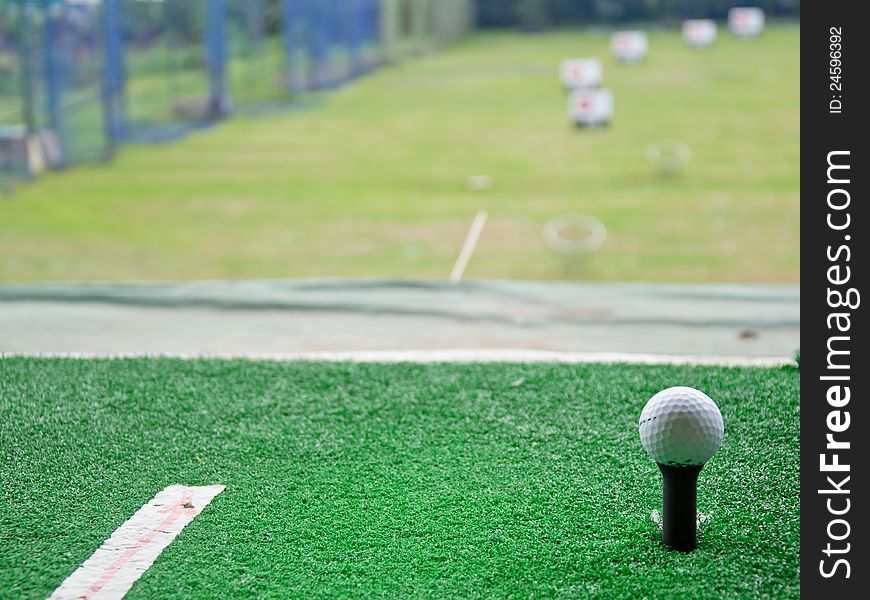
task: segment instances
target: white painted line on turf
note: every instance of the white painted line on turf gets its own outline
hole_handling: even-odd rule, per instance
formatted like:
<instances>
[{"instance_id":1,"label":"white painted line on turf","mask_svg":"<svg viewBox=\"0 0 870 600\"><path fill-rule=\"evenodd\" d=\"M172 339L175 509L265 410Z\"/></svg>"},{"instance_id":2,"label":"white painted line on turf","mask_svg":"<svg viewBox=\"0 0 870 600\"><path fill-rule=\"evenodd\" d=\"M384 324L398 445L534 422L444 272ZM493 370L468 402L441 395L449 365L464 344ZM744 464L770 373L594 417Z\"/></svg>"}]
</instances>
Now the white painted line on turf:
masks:
<instances>
[{"instance_id":1,"label":"white painted line on turf","mask_svg":"<svg viewBox=\"0 0 870 600\"><path fill-rule=\"evenodd\" d=\"M474 251L487 218L487 212L481 209L476 215L471 225L465 241L455 264L449 278L450 283L459 283L461 280L468 263Z\"/></svg>"},{"instance_id":2,"label":"white painted line on turf","mask_svg":"<svg viewBox=\"0 0 870 600\"><path fill-rule=\"evenodd\" d=\"M312 352L300 353L299 360L309 360L365 362L419 362L423 363L444 362L548 362L574 364L593 363L670 364L756 366L778 366L793 362L789 359L761 357L752 358L742 357L684 356L626 353L592 353L510 349L500 350L461 350L425 350L334 352Z\"/></svg>"},{"instance_id":3,"label":"white painted line on turf","mask_svg":"<svg viewBox=\"0 0 870 600\"><path fill-rule=\"evenodd\" d=\"M346 351L311 351L280 353L114 353L110 354L90 353L0 353L0 357L13 357L18 356L48 358L93 359L120 358L147 358L164 357L188 360L201 359L241 359L277 361L372 362L458 363L493 362L533 363L538 362L574 364L597 363L660 364L711 366L731 366L776 367L796 364L790 357L759 357L652 354L644 353L590 352L555 351L524 349L459 349L437 350L368 350Z\"/></svg>"},{"instance_id":4,"label":"white painted line on turf","mask_svg":"<svg viewBox=\"0 0 870 600\"><path fill-rule=\"evenodd\" d=\"M226 488L222 485L191 487L172 485L160 492L114 532L92 556L88 559L53 592L49 600L116 600L122 598L187 524L207 506L215 496Z\"/></svg>"}]
</instances>

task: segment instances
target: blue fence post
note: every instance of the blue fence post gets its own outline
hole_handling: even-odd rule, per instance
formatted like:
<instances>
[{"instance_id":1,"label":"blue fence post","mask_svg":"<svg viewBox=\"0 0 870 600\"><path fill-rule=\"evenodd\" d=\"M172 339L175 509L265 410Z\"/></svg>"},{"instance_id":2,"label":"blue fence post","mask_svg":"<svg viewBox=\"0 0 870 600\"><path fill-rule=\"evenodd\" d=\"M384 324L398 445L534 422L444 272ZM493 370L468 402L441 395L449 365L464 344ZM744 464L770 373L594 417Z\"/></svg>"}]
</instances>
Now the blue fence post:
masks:
<instances>
[{"instance_id":1,"label":"blue fence post","mask_svg":"<svg viewBox=\"0 0 870 600\"><path fill-rule=\"evenodd\" d=\"M326 29L323 0L306 0L306 16L308 48L310 67L310 89L322 89L326 84L325 64L328 52L328 41Z\"/></svg>"},{"instance_id":2,"label":"blue fence post","mask_svg":"<svg viewBox=\"0 0 870 600\"><path fill-rule=\"evenodd\" d=\"M301 91L298 84L301 79L298 61L300 49L304 47L302 36L304 19L303 0L282 0L283 45L285 54L286 86L291 92Z\"/></svg>"},{"instance_id":3,"label":"blue fence post","mask_svg":"<svg viewBox=\"0 0 870 600\"><path fill-rule=\"evenodd\" d=\"M380 0L362 0L364 7L363 9L364 13L363 35L362 42L364 48L370 44L380 46L381 42L380 37ZM364 60L364 68L367 70L374 67ZM380 54L380 47L378 49Z\"/></svg>"},{"instance_id":4,"label":"blue fence post","mask_svg":"<svg viewBox=\"0 0 870 600\"><path fill-rule=\"evenodd\" d=\"M342 4L341 0L331 0L328 4L327 8L328 28L328 47L332 55L336 57L336 50L344 50L344 23L342 17ZM342 69L343 65L339 62L333 69L332 76L330 80L332 86L340 84L343 78ZM340 61L343 57L340 51L337 55Z\"/></svg>"},{"instance_id":5,"label":"blue fence post","mask_svg":"<svg viewBox=\"0 0 870 600\"><path fill-rule=\"evenodd\" d=\"M31 16L32 5L21 2L18 6L19 10L17 26L18 30L17 51L17 57L20 67L21 109L23 123L28 136L36 132L36 115L34 109L35 94L34 89L33 75L31 28L32 21Z\"/></svg>"},{"instance_id":6,"label":"blue fence post","mask_svg":"<svg viewBox=\"0 0 870 600\"><path fill-rule=\"evenodd\" d=\"M105 133L108 150L110 154L125 137L124 85L125 79L123 59L123 47L120 0L104 0L103 17L104 54L105 60L103 76L103 108Z\"/></svg>"},{"instance_id":7,"label":"blue fence post","mask_svg":"<svg viewBox=\"0 0 870 600\"><path fill-rule=\"evenodd\" d=\"M46 125L54 134L58 144L59 156L55 157L58 162L51 166L60 167L66 165L66 149L61 108L62 80L62 70L59 63L64 59L63 48L59 48L59 36L58 19L62 6L47 0L43 3L44 15L43 31L44 41L44 66Z\"/></svg>"},{"instance_id":8,"label":"blue fence post","mask_svg":"<svg viewBox=\"0 0 870 600\"><path fill-rule=\"evenodd\" d=\"M205 22L204 33L205 61L208 73L210 88L207 110L208 119L218 119L229 113L229 99L226 82L226 64L227 58L225 34L226 14L225 0L207 0L205 6Z\"/></svg>"},{"instance_id":9,"label":"blue fence post","mask_svg":"<svg viewBox=\"0 0 870 600\"><path fill-rule=\"evenodd\" d=\"M332 44L336 47L340 47L344 49L347 55L345 59L347 62L343 69L342 75L337 78L336 83L340 83L350 79L353 75L354 71L352 43L352 24L349 19L352 15L352 0L332 0Z\"/></svg>"},{"instance_id":10,"label":"blue fence post","mask_svg":"<svg viewBox=\"0 0 870 600\"><path fill-rule=\"evenodd\" d=\"M351 59L351 74L353 77L357 76L362 72L361 51L361 47L363 34L364 4L364 0L348 0L347 15L345 20L348 25L347 31L348 43Z\"/></svg>"}]
</instances>

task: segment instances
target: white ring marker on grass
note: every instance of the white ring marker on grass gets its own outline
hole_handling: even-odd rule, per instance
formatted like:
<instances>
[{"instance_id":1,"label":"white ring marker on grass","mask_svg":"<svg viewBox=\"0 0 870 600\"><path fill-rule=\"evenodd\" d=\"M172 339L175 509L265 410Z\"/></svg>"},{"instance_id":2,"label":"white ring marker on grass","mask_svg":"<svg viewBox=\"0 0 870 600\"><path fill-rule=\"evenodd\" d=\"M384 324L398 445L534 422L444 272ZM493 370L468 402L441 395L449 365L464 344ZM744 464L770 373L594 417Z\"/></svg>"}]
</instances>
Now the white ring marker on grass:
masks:
<instances>
[{"instance_id":1,"label":"white ring marker on grass","mask_svg":"<svg viewBox=\"0 0 870 600\"><path fill-rule=\"evenodd\" d=\"M543 232L544 241L552 250L565 255L581 255L590 254L600 249L606 241L607 235L606 229L602 222L595 217L584 215L566 215L554 218L545 224ZM578 237L566 237L567 231L578 231L584 234Z\"/></svg>"},{"instance_id":2,"label":"white ring marker on grass","mask_svg":"<svg viewBox=\"0 0 870 600\"><path fill-rule=\"evenodd\" d=\"M222 485L195 487L172 485L160 492L123 524L74 572L52 593L49 600L117 600L122 598L187 524L207 506L213 498L226 488Z\"/></svg>"},{"instance_id":3,"label":"white ring marker on grass","mask_svg":"<svg viewBox=\"0 0 870 600\"><path fill-rule=\"evenodd\" d=\"M492 178L487 175L473 175L468 177L467 184L469 191L482 192L489 191L492 187Z\"/></svg>"},{"instance_id":4,"label":"white ring marker on grass","mask_svg":"<svg viewBox=\"0 0 870 600\"><path fill-rule=\"evenodd\" d=\"M680 174L688 165L691 160L692 153L690 148L686 143L673 139L663 139L648 146L646 154L649 161L662 175L669 176L674 176Z\"/></svg>"}]
</instances>

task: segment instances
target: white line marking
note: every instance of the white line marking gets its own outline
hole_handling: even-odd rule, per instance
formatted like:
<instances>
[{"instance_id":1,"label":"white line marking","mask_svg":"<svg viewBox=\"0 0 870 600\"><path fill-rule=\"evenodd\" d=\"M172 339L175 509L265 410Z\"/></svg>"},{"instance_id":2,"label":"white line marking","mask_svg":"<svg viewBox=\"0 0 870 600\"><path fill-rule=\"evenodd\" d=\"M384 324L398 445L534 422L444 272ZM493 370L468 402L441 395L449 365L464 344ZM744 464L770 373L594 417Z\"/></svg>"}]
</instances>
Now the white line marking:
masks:
<instances>
[{"instance_id":1,"label":"white line marking","mask_svg":"<svg viewBox=\"0 0 870 600\"><path fill-rule=\"evenodd\" d=\"M487 218L487 212L481 209L476 215L471 225L463 246L454 266L449 278L450 283L456 283L460 282L469 261L474 251Z\"/></svg>"},{"instance_id":2,"label":"white line marking","mask_svg":"<svg viewBox=\"0 0 870 600\"><path fill-rule=\"evenodd\" d=\"M158 354L136 353L101 354L97 353L38 353L32 354L10 353L0 354L0 357L25 357L82 359L145 358L167 357L187 360L206 359L241 359L275 361L374 362L457 363L489 362L586 364L590 363L667 364L709 366L731 366L776 367L795 364L793 359L786 357L761 357L682 355L627 353L606 353L555 351L524 349L452 349L448 350L372 350L350 351L315 351L280 353L223 353L207 354L185 353L162 353Z\"/></svg>"},{"instance_id":3,"label":"white line marking","mask_svg":"<svg viewBox=\"0 0 870 600\"><path fill-rule=\"evenodd\" d=\"M593 353L505 349L503 350L448 350L332 352L312 352L300 353L299 360L319 361L388 362L417 362L424 363L447 362L467 363L478 362L515 362L524 363L547 362L573 364L596 363L669 364L768 366L778 366L793 362L789 359L777 358L719 357L713 356L686 356L614 353Z\"/></svg>"},{"instance_id":4,"label":"white line marking","mask_svg":"<svg viewBox=\"0 0 870 600\"><path fill-rule=\"evenodd\" d=\"M226 488L222 485L195 487L172 485L160 492L114 532L99 549L62 583L50 596L50 600L116 600L122 598L187 524L207 506L215 496Z\"/></svg>"}]
</instances>

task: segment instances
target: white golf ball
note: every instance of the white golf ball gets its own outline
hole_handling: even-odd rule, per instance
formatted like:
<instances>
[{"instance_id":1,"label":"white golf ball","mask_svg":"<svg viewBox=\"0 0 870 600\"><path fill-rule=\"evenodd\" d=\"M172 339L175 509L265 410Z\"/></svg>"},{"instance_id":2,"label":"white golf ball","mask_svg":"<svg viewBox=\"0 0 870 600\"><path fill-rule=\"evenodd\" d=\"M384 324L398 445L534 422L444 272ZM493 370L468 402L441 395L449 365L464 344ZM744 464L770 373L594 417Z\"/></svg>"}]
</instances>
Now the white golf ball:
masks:
<instances>
[{"instance_id":1,"label":"white golf ball","mask_svg":"<svg viewBox=\"0 0 870 600\"><path fill-rule=\"evenodd\" d=\"M724 433L724 425L722 416L715 402L701 391L688 387L670 387L659 392L650 399L645 406L640 417L639 430L641 441L644 447L658 463L674 466L702 465L714 454L721 444Z\"/></svg>"}]
</instances>

